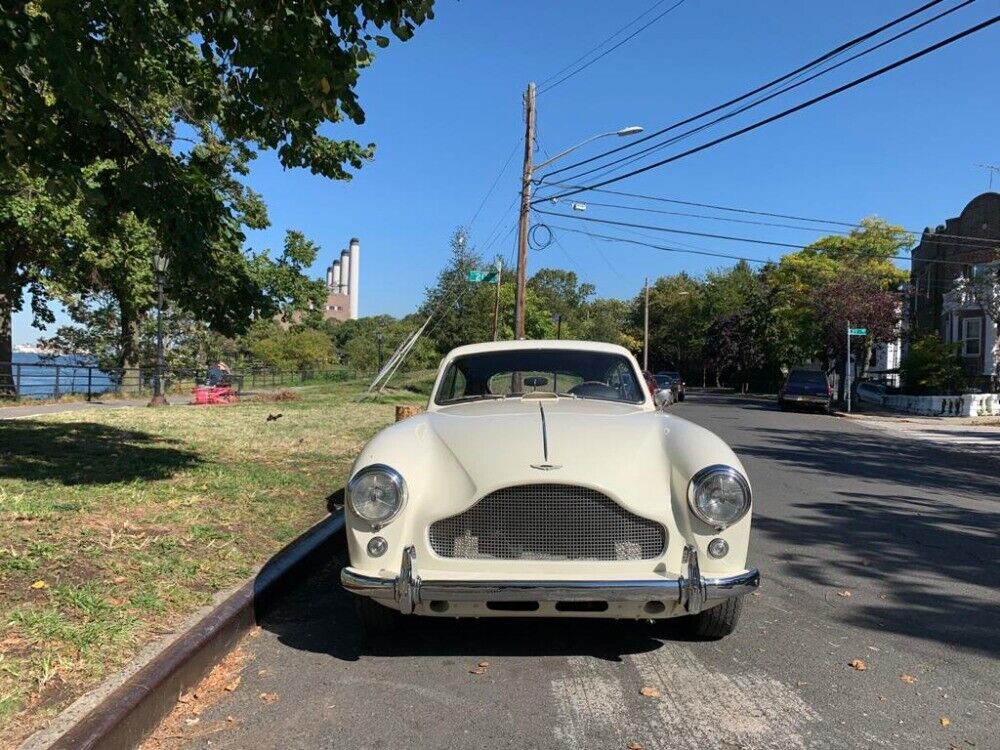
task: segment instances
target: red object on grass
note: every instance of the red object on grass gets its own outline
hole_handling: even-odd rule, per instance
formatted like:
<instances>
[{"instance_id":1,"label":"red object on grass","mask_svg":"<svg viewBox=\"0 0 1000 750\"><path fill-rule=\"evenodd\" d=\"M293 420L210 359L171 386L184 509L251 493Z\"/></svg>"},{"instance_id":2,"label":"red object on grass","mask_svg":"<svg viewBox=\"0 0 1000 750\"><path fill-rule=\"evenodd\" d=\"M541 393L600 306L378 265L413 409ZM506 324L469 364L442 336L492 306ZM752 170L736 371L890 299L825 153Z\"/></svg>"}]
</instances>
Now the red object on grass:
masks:
<instances>
[{"instance_id":1,"label":"red object on grass","mask_svg":"<svg viewBox=\"0 0 1000 750\"><path fill-rule=\"evenodd\" d=\"M239 398L231 386L196 386L192 391L193 397L192 404L197 405L211 405L236 403Z\"/></svg>"}]
</instances>

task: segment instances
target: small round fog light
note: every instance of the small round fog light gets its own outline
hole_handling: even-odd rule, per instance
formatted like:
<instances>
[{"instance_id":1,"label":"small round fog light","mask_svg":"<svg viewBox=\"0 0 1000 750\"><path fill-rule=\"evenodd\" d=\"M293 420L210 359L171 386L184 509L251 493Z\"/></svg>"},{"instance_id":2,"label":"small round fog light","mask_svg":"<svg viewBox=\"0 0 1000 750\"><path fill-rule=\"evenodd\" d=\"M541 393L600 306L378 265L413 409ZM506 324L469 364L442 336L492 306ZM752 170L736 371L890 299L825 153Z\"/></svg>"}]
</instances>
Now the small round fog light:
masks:
<instances>
[{"instance_id":1,"label":"small round fog light","mask_svg":"<svg viewBox=\"0 0 1000 750\"><path fill-rule=\"evenodd\" d=\"M375 536L367 543L367 552L372 557L379 557L385 553L388 547L388 543L383 537Z\"/></svg>"},{"instance_id":2,"label":"small round fog light","mask_svg":"<svg viewBox=\"0 0 1000 750\"><path fill-rule=\"evenodd\" d=\"M708 544L708 553L714 558L722 558L729 552L729 544L723 538L715 538Z\"/></svg>"}]
</instances>

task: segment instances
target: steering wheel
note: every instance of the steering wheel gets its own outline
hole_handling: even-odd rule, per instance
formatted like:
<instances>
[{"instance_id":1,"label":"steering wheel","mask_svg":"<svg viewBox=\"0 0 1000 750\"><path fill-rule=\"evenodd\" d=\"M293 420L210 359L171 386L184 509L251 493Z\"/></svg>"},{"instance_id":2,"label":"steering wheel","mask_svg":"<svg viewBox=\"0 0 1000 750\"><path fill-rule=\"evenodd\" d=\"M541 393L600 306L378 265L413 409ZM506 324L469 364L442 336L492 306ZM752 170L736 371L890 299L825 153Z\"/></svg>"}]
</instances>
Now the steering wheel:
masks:
<instances>
[{"instance_id":1,"label":"steering wheel","mask_svg":"<svg viewBox=\"0 0 1000 750\"><path fill-rule=\"evenodd\" d=\"M584 381L569 389L568 394L584 397L610 399L614 399L618 398L618 390L600 381Z\"/></svg>"}]
</instances>

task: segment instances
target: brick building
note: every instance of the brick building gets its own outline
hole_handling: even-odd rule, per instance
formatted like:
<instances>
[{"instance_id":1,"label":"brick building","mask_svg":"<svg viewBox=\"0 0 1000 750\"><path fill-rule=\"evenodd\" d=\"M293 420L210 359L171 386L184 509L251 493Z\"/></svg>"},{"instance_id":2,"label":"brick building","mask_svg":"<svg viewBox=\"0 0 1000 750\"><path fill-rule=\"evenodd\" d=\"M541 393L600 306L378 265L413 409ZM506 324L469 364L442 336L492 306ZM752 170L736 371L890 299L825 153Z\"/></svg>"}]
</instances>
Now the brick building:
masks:
<instances>
[{"instance_id":1,"label":"brick building","mask_svg":"<svg viewBox=\"0 0 1000 750\"><path fill-rule=\"evenodd\" d=\"M934 230L926 229L912 254L911 277L911 291L907 318L910 336L931 332L938 332L945 341L961 343L960 353L970 376L986 378L997 375L997 358L998 336L997 326L975 302L954 288L959 275L968 278L991 271L1000 260L1000 193L987 192L971 200L958 217L949 219Z\"/></svg>"}]
</instances>

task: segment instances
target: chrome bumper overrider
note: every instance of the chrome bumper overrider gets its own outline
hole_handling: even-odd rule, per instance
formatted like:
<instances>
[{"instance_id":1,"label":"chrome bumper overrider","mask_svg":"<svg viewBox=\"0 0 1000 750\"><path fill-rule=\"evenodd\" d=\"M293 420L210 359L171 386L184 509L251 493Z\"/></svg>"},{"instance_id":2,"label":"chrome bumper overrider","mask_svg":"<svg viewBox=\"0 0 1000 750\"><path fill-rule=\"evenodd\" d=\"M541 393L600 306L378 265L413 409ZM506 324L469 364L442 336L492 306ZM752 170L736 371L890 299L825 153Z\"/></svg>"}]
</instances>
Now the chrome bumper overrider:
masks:
<instances>
[{"instance_id":1,"label":"chrome bumper overrider","mask_svg":"<svg viewBox=\"0 0 1000 750\"><path fill-rule=\"evenodd\" d=\"M394 601L402 613L410 614L419 603L438 600L450 602L519 601L599 601L616 602L677 601L690 615L700 612L706 602L744 595L759 587L760 575L754 568L732 576L706 579L700 575L697 552L692 546L685 546L683 558L685 573L676 579L567 581L501 581L422 580L414 571L415 549L410 545L403 552L400 574L394 579L367 576L346 568L341 571L341 582L349 592L378 599Z\"/></svg>"}]
</instances>

